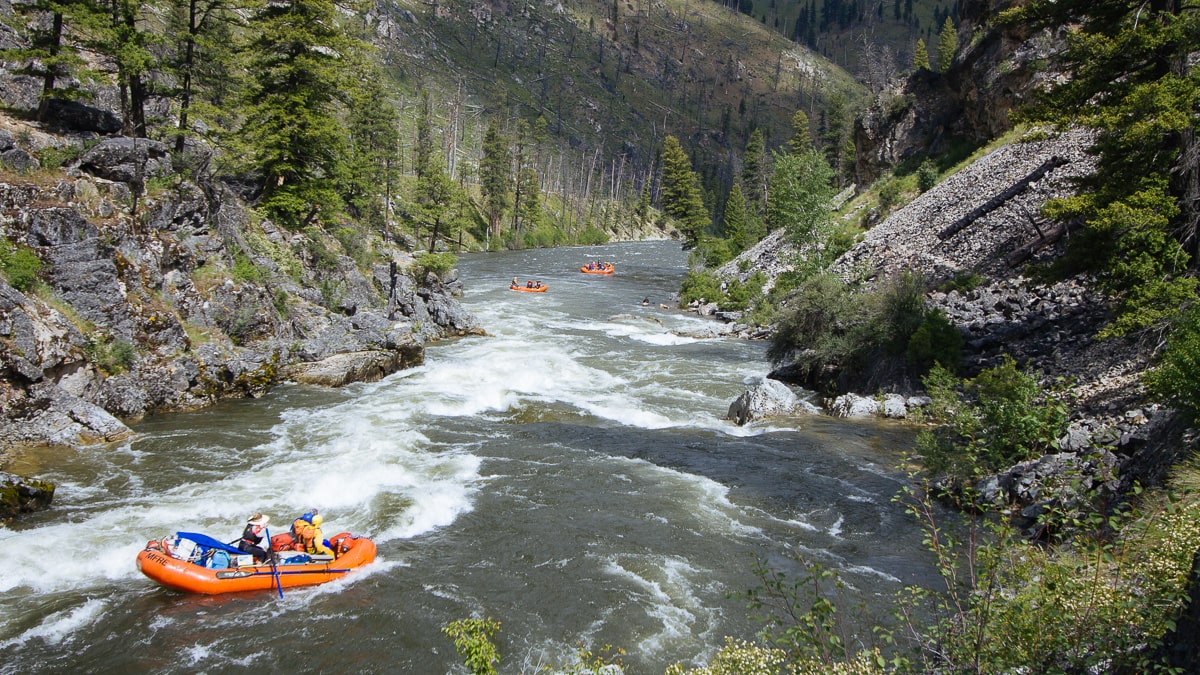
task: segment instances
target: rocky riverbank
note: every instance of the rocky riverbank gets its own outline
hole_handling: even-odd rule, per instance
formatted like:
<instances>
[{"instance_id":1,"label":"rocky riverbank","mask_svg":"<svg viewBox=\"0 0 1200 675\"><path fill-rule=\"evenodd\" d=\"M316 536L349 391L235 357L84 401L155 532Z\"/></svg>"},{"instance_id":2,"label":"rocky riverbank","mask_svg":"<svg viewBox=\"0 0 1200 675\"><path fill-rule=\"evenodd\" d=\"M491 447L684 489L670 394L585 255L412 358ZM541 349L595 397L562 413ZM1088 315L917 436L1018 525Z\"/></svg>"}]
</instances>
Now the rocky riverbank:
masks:
<instances>
[{"instance_id":1,"label":"rocky riverbank","mask_svg":"<svg viewBox=\"0 0 1200 675\"><path fill-rule=\"evenodd\" d=\"M346 223L344 233L312 224L301 232L283 230L253 214L231 188L214 179L193 180L171 166L173 156L159 141L101 136L94 131L52 134L36 125L0 116L0 232L7 250L31 253L37 273L20 290L0 278L0 455L29 444L70 445L119 441L132 433L126 423L144 415L203 407L219 399L260 396L284 380L332 386L374 379L421 362L427 341L482 332L476 320L458 305L463 289L455 271L425 268L399 237L367 237ZM37 156L75 156L60 168L40 168ZM177 160L200 166L210 158L194 147Z\"/></svg>"},{"instance_id":2,"label":"rocky riverbank","mask_svg":"<svg viewBox=\"0 0 1200 675\"><path fill-rule=\"evenodd\" d=\"M1062 383L1073 415L1069 433L1058 442L1063 452L1004 472L976 486L994 502L1007 502L1032 522L1038 510L1054 497L1037 487L1078 466L1114 468L1121 481L1095 480L1092 489L1123 490L1135 480L1147 485L1159 482L1195 443L1175 412L1148 401L1140 376L1151 367L1155 345L1137 337L1099 339L1098 334L1111 317L1107 301L1085 277L1044 284L1026 272L1028 262L1046 262L1061 254L1062 231L1036 217L1046 200L1071 194L1074 179L1093 171L1094 160L1086 151L1092 137L1079 130L1057 135L1037 134L998 149L967 166L877 223L832 268L848 282L860 282L866 288L905 271L923 274L934 289L926 295L926 306L940 310L964 336L964 375L970 377L1011 355L1025 370L1039 374L1044 384ZM869 389L831 392L821 402L824 413L842 416L907 417L909 408L923 404L919 383L904 379L881 380ZM744 280L761 271L773 282L796 254L777 232L717 271L721 276ZM755 387L731 406L730 418L742 421L786 411L793 414L804 410L767 387ZM781 363L771 376L789 382L788 363ZM724 332L749 336L747 328L732 322Z\"/></svg>"}]
</instances>

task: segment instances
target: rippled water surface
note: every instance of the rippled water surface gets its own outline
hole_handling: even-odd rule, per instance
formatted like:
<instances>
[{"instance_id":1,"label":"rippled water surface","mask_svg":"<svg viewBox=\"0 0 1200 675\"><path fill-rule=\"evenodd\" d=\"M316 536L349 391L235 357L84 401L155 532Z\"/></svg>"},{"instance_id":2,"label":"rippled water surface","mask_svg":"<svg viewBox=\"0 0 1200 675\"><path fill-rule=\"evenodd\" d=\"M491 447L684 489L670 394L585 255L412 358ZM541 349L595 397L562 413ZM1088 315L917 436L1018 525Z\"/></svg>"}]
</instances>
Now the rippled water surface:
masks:
<instances>
[{"instance_id":1,"label":"rippled water surface","mask_svg":"<svg viewBox=\"0 0 1200 675\"><path fill-rule=\"evenodd\" d=\"M137 439L121 446L27 455L9 469L43 476L59 484L54 508L0 530L0 672L181 672L238 670L439 673L466 672L441 627L454 619L486 616L500 620L501 673L517 673L568 662L577 647L620 646L628 673L660 673L672 662L700 665L730 635L749 638L757 628L738 593L757 585L751 570L757 556L784 566L792 550L837 569L867 603L930 574L913 524L891 500L901 485L893 464L912 439L904 428L813 416L738 427L723 419L732 400L769 370L763 343L694 337L708 320L662 308L685 275L685 256L675 242L640 243L465 256L460 262L468 306L490 335L429 345L424 365L373 383L332 390L286 385L261 400L227 402L204 412L156 417L136 425ZM191 596L161 588L137 572L133 559L146 541L181 529L233 540L250 512L267 512L279 530L310 505L326 515L326 534L347 530L374 538L380 558L366 569L326 586L216 597ZM513 276L540 279L550 291L531 295L506 289ZM593 258L613 261L618 272L611 277L580 274L577 268Z\"/></svg>"}]
</instances>

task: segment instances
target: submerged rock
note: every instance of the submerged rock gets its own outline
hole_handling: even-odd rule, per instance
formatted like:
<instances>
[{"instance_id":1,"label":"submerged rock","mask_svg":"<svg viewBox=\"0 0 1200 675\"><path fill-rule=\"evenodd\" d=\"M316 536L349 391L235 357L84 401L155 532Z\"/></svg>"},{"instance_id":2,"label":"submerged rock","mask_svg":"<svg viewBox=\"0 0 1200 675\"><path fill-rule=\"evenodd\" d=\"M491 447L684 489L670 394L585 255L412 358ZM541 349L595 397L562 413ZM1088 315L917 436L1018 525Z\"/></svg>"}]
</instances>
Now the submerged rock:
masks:
<instances>
[{"instance_id":1,"label":"submerged rock","mask_svg":"<svg viewBox=\"0 0 1200 675\"><path fill-rule=\"evenodd\" d=\"M55 484L44 481L28 479L14 474L0 472L0 521L7 521L19 514L42 510L49 507L55 491Z\"/></svg>"}]
</instances>

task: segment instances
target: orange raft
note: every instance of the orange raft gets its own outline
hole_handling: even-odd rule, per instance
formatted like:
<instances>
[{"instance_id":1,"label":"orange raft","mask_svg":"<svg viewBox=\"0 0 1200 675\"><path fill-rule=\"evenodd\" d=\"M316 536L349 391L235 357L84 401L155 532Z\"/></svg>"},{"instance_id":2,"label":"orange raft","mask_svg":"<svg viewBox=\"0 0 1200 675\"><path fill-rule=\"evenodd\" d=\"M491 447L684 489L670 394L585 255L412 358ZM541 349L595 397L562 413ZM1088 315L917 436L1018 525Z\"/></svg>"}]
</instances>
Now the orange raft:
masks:
<instances>
[{"instance_id":1,"label":"orange raft","mask_svg":"<svg viewBox=\"0 0 1200 675\"><path fill-rule=\"evenodd\" d=\"M586 274L595 274L610 275L614 273L615 269L613 265L605 265L594 269L590 269L586 266L581 267L580 271Z\"/></svg>"},{"instance_id":2,"label":"orange raft","mask_svg":"<svg viewBox=\"0 0 1200 675\"><path fill-rule=\"evenodd\" d=\"M232 548L208 537L191 533L179 533L174 537L150 541L137 557L137 567L149 578L167 587L192 593L211 594L275 589L325 583L342 577L351 571L374 561L377 547L371 539L341 533L330 539L331 548L339 553L335 559L296 552L280 552L278 564L256 563L249 554L228 554Z\"/></svg>"},{"instance_id":3,"label":"orange raft","mask_svg":"<svg viewBox=\"0 0 1200 675\"><path fill-rule=\"evenodd\" d=\"M539 287L534 288L522 286L514 286L510 285L510 290L535 293L538 292L545 292L549 287L544 285Z\"/></svg>"}]
</instances>

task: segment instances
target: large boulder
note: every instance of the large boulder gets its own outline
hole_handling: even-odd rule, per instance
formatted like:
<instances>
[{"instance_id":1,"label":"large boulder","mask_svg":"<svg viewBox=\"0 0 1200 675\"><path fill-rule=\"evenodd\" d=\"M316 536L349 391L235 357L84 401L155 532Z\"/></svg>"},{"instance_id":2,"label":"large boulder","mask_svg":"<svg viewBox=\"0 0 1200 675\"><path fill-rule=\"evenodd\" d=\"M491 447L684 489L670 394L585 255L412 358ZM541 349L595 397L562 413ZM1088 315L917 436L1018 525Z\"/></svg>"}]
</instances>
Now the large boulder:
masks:
<instances>
[{"instance_id":1,"label":"large boulder","mask_svg":"<svg viewBox=\"0 0 1200 675\"><path fill-rule=\"evenodd\" d=\"M119 132L123 126L119 117L110 112L74 101L69 101L61 99L53 99L49 101L45 121L51 127L67 131L92 132L103 134L113 134Z\"/></svg>"},{"instance_id":2,"label":"large boulder","mask_svg":"<svg viewBox=\"0 0 1200 675\"><path fill-rule=\"evenodd\" d=\"M0 471L0 521L7 521L19 514L40 510L48 508L52 500L55 489L55 484L44 481L31 479Z\"/></svg>"},{"instance_id":3,"label":"large boulder","mask_svg":"<svg viewBox=\"0 0 1200 675\"><path fill-rule=\"evenodd\" d=\"M815 412L815 407L802 401L788 386L776 380L764 379L747 390L731 403L726 417L740 426L752 421L769 417L787 416Z\"/></svg>"},{"instance_id":4,"label":"large boulder","mask_svg":"<svg viewBox=\"0 0 1200 675\"><path fill-rule=\"evenodd\" d=\"M377 381L399 370L421 364L423 357L423 349L413 341L402 349L387 351L367 351L336 354L318 362L296 364L289 369L290 378L301 383L333 387L339 387L355 382L366 382Z\"/></svg>"},{"instance_id":5,"label":"large boulder","mask_svg":"<svg viewBox=\"0 0 1200 675\"><path fill-rule=\"evenodd\" d=\"M835 398L828 406L829 414L835 417L848 418L859 418L876 416L882 411L883 407L880 401L855 394L844 394Z\"/></svg>"},{"instance_id":6,"label":"large boulder","mask_svg":"<svg viewBox=\"0 0 1200 675\"><path fill-rule=\"evenodd\" d=\"M79 169L98 177L120 182L137 184L150 177L169 174L172 166L168 146L163 142L141 138L116 137L103 140L85 152L79 159Z\"/></svg>"}]
</instances>

